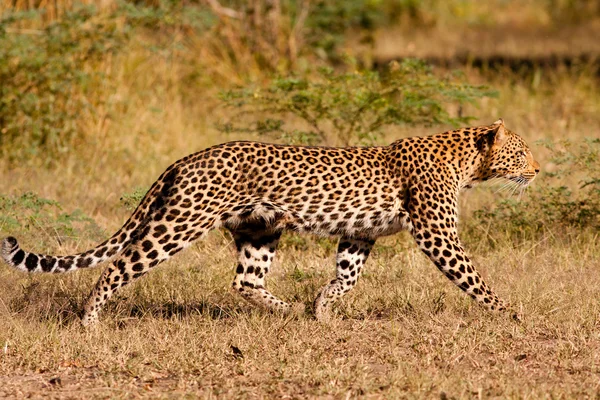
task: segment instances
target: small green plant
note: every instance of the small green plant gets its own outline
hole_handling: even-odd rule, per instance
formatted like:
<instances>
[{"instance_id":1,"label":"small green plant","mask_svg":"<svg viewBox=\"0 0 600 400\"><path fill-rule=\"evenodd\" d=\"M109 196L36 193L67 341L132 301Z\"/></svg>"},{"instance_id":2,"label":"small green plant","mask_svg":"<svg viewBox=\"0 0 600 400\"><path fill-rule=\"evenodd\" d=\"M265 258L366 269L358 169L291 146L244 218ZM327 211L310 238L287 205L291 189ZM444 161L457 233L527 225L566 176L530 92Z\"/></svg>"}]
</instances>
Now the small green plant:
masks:
<instances>
[{"instance_id":1,"label":"small green plant","mask_svg":"<svg viewBox=\"0 0 600 400\"><path fill-rule=\"evenodd\" d=\"M585 229L600 230L600 139L589 138L577 143L570 141L562 141L557 143L547 142L539 143L551 151L551 160L557 167L555 172L544 173L534 184L522 202L512 198L503 200L495 208L476 211L473 223L483 226L492 226L494 231L507 233L517 238L528 237L542 233L549 229L556 233L574 228L580 230Z\"/></svg>"},{"instance_id":2,"label":"small green plant","mask_svg":"<svg viewBox=\"0 0 600 400\"><path fill-rule=\"evenodd\" d=\"M134 210L138 205L149 189L142 187L137 187L130 193L126 193L121 196L120 202L123 207L128 210Z\"/></svg>"},{"instance_id":3,"label":"small green plant","mask_svg":"<svg viewBox=\"0 0 600 400\"><path fill-rule=\"evenodd\" d=\"M39 236L38 231L46 232L47 236L52 237L61 242L68 238L79 238L84 237L96 240L105 237L104 233L94 220L79 210L68 213L63 212L60 204L56 201L42 198L30 191L19 196L8 196L0 195L0 232L13 235L20 233L34 232Z\"/></svg>"},{"instance_id":4,"label":"small green plant","mask_svg":"<svg viewBox=\"0 0 600 400\"><path fill-rule=\"evenodd\" d=\"M225 105L238 111L232 119L219 127L224 132L241 132L272 136L286 143L299 144L374 144L380 140L382 128L388 125L417 124L457 124L469 121L469 117L451 116L447 108L449 104L473 103L481 97L494 96L495 92L485 87L466 84L455 77L438 78L424 62L414 60L405 60L401 64L393 63L386 74L370 71L339 73L330 68L320 68L315 79L290 77L274 79L267 88L239 88L223 92L220 97ZM289 128L284 124L290 115L300 120L305 128ZM232 121L248 115L260 117L248 123L234 124Z\"/></svg>"},{"instance_id":5,"label":"small green plant","mask_svg":"<svg viewBox=\"0 0 600 400\"><path fill-rule=\"evenodd\" d=\"M302 282L308 280L313 279L315 274L312 272L308 272L301 269L296 265L295 265L293 270L289 275L292 280L296 282Z\"/></svg>"}]
</instances>

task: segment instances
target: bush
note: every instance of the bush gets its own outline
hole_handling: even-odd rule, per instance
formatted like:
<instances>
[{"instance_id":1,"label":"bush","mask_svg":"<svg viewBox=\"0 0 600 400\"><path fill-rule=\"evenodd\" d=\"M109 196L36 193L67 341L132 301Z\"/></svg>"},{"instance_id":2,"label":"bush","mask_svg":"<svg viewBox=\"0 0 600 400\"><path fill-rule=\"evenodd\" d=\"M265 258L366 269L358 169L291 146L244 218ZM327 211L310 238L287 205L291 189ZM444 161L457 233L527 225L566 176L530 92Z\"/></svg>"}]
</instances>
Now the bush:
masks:
<instances>
[{"instance_id":1,"label":"bush","mask_svg":"<svg viewBox=\"0 0 600 400\"><path fill-rule=\"evenodd\" d=\"M104 238L106 234L98 226L93 219L84 214L81 210L76 210L71 213L63 212L60 204L55 201L42 198L35 194L30 192L17 196L8 196L0 195L0 232L3 232L0 236L13 235L34 232L38 240L45 237L52 238L60 243L69 238L86 238L97 240ZM39 235L40 230L46 233L46 235Z\"/></svg>"},{"instance_id":2,"label":"bush","mask_svg":"<svg viewBox=\"0 0 600 400\"><path fill-rule=\"evenodd\" d=\"M81 124L83 116L94 115L97 107L107 100L101 93L111 86L110 81L98 66L108 55L117 52L127 36L114 19L100 18L93 7L83 6L65 13L63 18L51 23L41 30L19 29L25 22L39 17L41 12L19 12L6 14L0 20L0 106L0 155L11 160L20 160L37 157L46 161L55 160L60 154L71 151L76 143L86 134Z\"/></svg>"},{"instance_id":3,"label":"bush","mask_svg":"<svg viewBox=\"0 0 600 400\"><path fill-rule=\"evenodd\" d=\"M388 125L415 124L459 124L468 122L471 117L457 116L453 117L447 109L450 104L474 103L478 99L485 96L494 96L494 92L482 86L472 86L461 81L455 76L444 78L437 78L425 63L415 60L405 60L400 64L394 63L386 74L370 71L339 73L329 68L320 68L315 79L290 77L275 79L265 89L249 87L240 88L223 92L221 96L223 104L239 111L219 129L226 132L247 132L274 137L286 143L301 144L333 143L346 145L353 144L374 144L380 140L382 128ZM304 129L292 129L285 126L285 121L290 114L305 123ZM234 124L242 115L260 116L251 122Z\"/></svg>"},{"instance_id":4,"label":"bush","mask_svg":"<svg viewBox=\"0 0 600 400\"><path fill-rule=\"evenodd\" d=\"M197 51L207 63L212 63L213 67L208 69L215 79L242 82L261 80L264 76L276 73L283 74L305 70L311 65L337 65L343 59L347 39L368 47L373 44L375 30L393 22L401 15L417 16L419 9L425 7L416 0L347 0L343 1L329 0L310 1L302 0L221 0L209 0L214 18L212 27L197 45Z\"/></svg>"},{"instance_id":5,"label":"bush","mask_svg":"<svg viewBox=\"0 0 600 400\"><path fill-rule=\"evenodd\" d=\"M556 172L546 172L534 183L527 196L520 202L514 199L503 200L493 209L479 210L475 212L475 217L471 223L481 226L490 226L490 231L502 234L508 234L516 239L538 236L548 231L557 234L568 232L574 228L579 231L588 229L597 232L600 228L600 139L587 139L577 143L562 141L557 143L543 142L542 144L551 151L552 156L551 160L557 167Z\"/></svg>"}]
</instances>

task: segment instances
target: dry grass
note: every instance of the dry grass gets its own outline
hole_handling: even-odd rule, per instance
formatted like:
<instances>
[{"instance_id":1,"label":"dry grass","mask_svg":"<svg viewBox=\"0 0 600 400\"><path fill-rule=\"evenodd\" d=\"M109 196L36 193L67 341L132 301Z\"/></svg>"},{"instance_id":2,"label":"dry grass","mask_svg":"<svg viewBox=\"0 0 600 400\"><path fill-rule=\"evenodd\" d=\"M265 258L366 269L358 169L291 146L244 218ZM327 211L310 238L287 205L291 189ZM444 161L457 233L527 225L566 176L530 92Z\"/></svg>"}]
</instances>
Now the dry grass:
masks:
<instances>
[{"instance_id":1,"label":"dry grass","mask_svg":"<svg viewBox=\"0 0 600 400\"><path fill-rule=\"evenodd\" d=\"M327 326L307 316L287 318L255 311L229 290L235 257L228 235L218 231L120 293L106 308L99 327L86 331L79 326L76 314L100 273L100 269L59 276L25 275L0 265L0 397L13 398L198 398L572 398L595 397L599 394L600 352L600 246L597 232L577 232L564 236L547 226L547 234L538 241L488 248L477 236L464 239L479 269L495 290L522 311L523 322L484 311L449 283L403 234L379 241L358 287L337 306L338 318ZM79 146L78 153L52 171L32 167L0 168L3 195L31 191L60 202L66 212L79 207L109 233L117 229L129 213L118 203L122 194L148 185L176 158L232 137L221 137L213 127L224 111L215 108L214 91L207 90L193 103L182 101L172 67L166 60L142 58L133 52L122 63L115 96L128 102L105 122L90 121L89 127L96 130L99 143ZM593 73L540 73L528 81L504 74L490 80L468 70L471 81L485 81L501 93L499 98L484 101L479 109L465 111L480 117L476 123L489 123L499 117L531 143L539 139L597 137L600 130L598 82ZM333 241L299 241L291 235L283 241L269 284L284 299L310 305L318 289L334 275ZM10 232L0 225L0 236L17 233L25 246L36 251L64 254L89 248L95 244L80 237L58 244L51 229L27 232ZM484 188L467 193L461 201L465 220L473 209L495 201L493 190ZM387 131L389 138L437 132L444 128L405 128ZM532 146L544 169L553 168L541 146ZM482 235L494 227L482 227Z\"/></svg>"},{"instance_id":2,"label":"dry grass","mask_svg":"<svg viewBox=\"0 0 600 400\"><path fill-rule=\"evenodd\" d=\"M514 0L510 1L494 0L485 2L452 0L443 2L422 0L420 10L420 17L416 22L408 20L396 25L393 30L383 28L380 35L376 35L375 59L388 60L400 57L414 57L452 60L456 56L478 57L484 59L496 56L512 58L546 58L550 56L565 57L575 57L585 55L593 57L599 54L600 44L597 38L600 33L600 4L593 1L560 1Z\"/></svg>"},{"instance_id":3,"label":"dry grass","mask_svg":"<svg viewBox=\"0 0 600 400\"><path fill-rule=\"evenodd\" d=\"M87 332L78 326L75 314L100 273L99 269L63 276L27 276L2 266L0 276L0 397L101 398L141 397L298 398L398 397L519 398L595 396L598 390L600 342L598 315L600 311L600 255L597 236L587 232L568 238L553 237L551 226L545 239L492 251L475 238L465 238L480 270L496 290L523 311L523 323L485 312L450 284L415 247L405 234L380 241L361 284L338 306L338 319L330 325L321 325L308 316L297 319L269 315L253 310L229 291L235 257L227 235L217 232L127 289L107 307L101 327ZM199 126L195 116L184 115L172 104L173 124L165 126L174 141L155 144L149 160L143 160L143 149L133 149L136 168L98 150L94 168L79 170L80 159L60 173L40 170L5 170L2 178L7 192L31 190L64 203L64 209L81 208L108 231L115 230L128 214L117 203L121 194L150 181L174 158L218 139L210 128L211 115ZM500 115L531 142L542 137L575 137L597 133L600 123L592 108L599 101L586 77L564 77L553 82L551 93L537 94L523 85L500 85L501 97L486 104L477 112L487 120ZM317 244L311 240L299 247L292 236L284 241L269 285L285 299L310 304L316 292L333 274L332 243ZM67 253L93 246L89 241L70 241L60 246L51 240L52 232L35 232L21 236L28 247L41 251ZM481 189L462 198L465 212L493 197L491 189ZM200 132L187 144L181 131L192 127ZM125 116L121 124L127 127L143 111L135 108L135 116ZM51 244L42 248L36 245L41 234ZM144 124L159 123L156 115Z\"/></svg>"},{"instance_id":4,"label":"dry grass","mask_svg":"<svg viewBox=\"0 0 600 400\"><path fill-rule=\"evenodd\" d=\"M600 343L598 314L600 306L600 256L593 237L566 243L530 244L474 257L495 288L522 309L524 321L520 323L483 311L447 282L404 237L382 240L359 287L338 307L339 319L325 326L308 317L287 318L256 312L229 293L233 255L227 240L216 234L125 291L107 308L102 325L86 332L74 321L73 307L80 303L98 274L92 271L60 277L48 276L29 277L4 268L0 275L2 299L0 342L4 347L0 364L0 396L88 397L175 397L192 396L230 398L293 397L436 397L444 395L459 397L577 397L596 394ZM270 285L285 298L309 304L316 290L332 275L332 256L312 246L309 252L283 248Z\"/></svg>"},{"instance_id":5,"label":"dry grass","mask_svg":"<svg viewBox=\"0 0 600 400\"><path fill-rule=\"evenodd\" d=\"M492 57L547 59L551 57L566 58L597 55L600 51L600 44L597 39L600 32L600 19L573 26L566 26L559 29L553 28L520 28L509 24L490 27L478 26L465 30L444 26L427 29L418 29L414 30L398 28L393 33L385 29L377 39L373 58L380 60L389 60L401 57L410 57L439 59L451 61L454 56L478 57L485 59Z\"/></svg>"}]
</instances>

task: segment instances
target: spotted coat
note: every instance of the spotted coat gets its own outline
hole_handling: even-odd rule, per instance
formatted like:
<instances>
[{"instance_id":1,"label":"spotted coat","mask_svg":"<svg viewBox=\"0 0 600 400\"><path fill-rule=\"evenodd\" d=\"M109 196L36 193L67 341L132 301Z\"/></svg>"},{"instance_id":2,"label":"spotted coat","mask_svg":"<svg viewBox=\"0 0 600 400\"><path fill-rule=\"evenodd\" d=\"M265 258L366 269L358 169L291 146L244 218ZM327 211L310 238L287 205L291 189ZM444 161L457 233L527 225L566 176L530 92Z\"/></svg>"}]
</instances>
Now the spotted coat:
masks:
<instances>
[{"instance_id":1,"label":"spotted coat","mask_svg":"<svg viewBox=\"0 0 600 400\"><path fill-rule=\"evenodd\" d=\"M21 249L14 237L6 238L2 244L2 256L7 263L23 271L60 273L94 266L107 260L112 259L86 303L83 318L84 324L94 323L102 306L121 287L133 281L215 228L225 228L232 233L238 252L238 259L233 289L249 301L271 310L290 312L291 305L277 298L267 290L265 279L271 269L280 235L285 230L340 236L336 260L337 276L320 291L315 301L315 316L322 320L328 318L330 306L355 285L377 238L404 230L409 230L420 248L449 279L473 298L491 310L504 310L508 305L497 297L477 272L460 242L457 232L457 198L461 190L491 178L505 178L523 187L527 186L539 172L539 167L525 142L500 120L491 125L467 128L431 136L402 139L387 146L341 148L290 146L252 142L233 142L221 144L188 156L172 164L156 181L129 219L118 232L92 250L70 256L51 256L32 253Z\"/></svg>"}]
</instances>

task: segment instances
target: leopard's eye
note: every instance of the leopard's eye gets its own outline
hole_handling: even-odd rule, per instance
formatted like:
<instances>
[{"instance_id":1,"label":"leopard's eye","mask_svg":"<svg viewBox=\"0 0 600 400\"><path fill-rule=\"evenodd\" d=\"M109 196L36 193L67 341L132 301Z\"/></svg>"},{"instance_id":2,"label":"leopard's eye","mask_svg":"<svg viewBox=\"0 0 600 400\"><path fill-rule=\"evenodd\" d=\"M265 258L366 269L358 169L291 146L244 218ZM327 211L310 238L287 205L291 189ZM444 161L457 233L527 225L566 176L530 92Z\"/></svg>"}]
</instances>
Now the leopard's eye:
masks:
<instances>
[{"instance_id":1,"label":"leopard's eye","mask_svg":"<svg viewBox=\"0 0 600 400\"><path fill-rule=\"evenodd\" d=\"M517 154L519 156L525 157L526 155L525 151L521 150L522 151L518 151Z\"/></svg>"}]
</instances>

